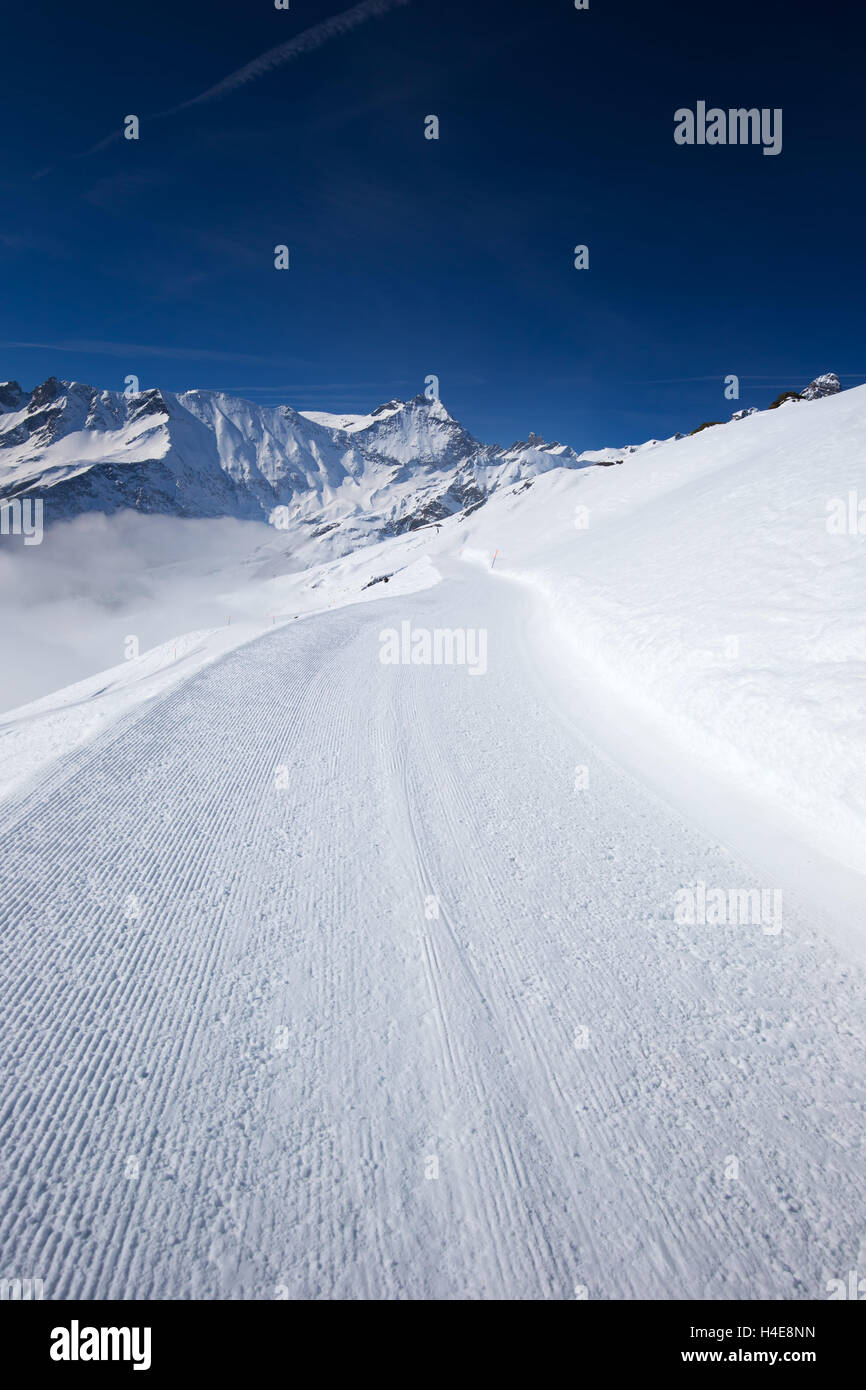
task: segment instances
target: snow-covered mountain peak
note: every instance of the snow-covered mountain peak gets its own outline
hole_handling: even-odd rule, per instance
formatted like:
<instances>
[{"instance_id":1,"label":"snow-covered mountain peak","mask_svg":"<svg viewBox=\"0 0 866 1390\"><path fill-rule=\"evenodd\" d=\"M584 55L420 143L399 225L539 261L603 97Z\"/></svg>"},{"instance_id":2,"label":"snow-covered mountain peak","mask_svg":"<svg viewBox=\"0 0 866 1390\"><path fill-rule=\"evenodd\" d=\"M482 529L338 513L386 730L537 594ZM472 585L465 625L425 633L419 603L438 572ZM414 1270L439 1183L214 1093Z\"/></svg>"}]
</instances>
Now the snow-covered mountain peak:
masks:
<instances>
[{"instance_id":1,"label":"snow-covered mountain peak","mask_svg":"<svg viewBox=\"0 0 866 1390\"><path fill-rule=\"evenodd\" d=\"M842 390L839 378L835 373L829 372L819 376L808 385L800 394L803 400L814 400L836 394Z\"/></svg>"},{"instance_id":2,"label":"snow-covered mountain peak","mask_svg":"<svg viewBox=\"0 0 866 1390\"><path fill-rule=\"evenodd\" d=\"M363 431L408 412L424 412L430 419L448 420L453 419L439 398L429 399L422 393L406 402L396 398L381 404L368 413L337 413L322 411L305 411L299 412L304 418L327 428L351 434Z\"/></svg>"},{"instance_id":3,"label":"snow-covered mountain peak","mask_svg":"<svg viewBox=\"0 0 866 1390\"><path fill-rule=\"evenodd\" d=\"M300 412L287 405L261 406L223 392L193 390L175 394L155 387L132 395L50 378L28 394L12 381L0 389L0 499L38 491L47 501L46 516L56 521L87 511L115 512L124 508L185 516L280 520L300 548L325 535L330 551L344 552L368 541L425 525L479 503L505 482L561 464L577 466L576 455L561 456L540 441L507 453L476 440L439 401L423 395L385 402L366 415Z\"/></svg>"},{"instance_id":4,"label":"snow-covered mountain peak","mask_svg":"<svg viewBox=\"0 0 866 1390\"><path fill-rule=\"evenodd\" d=\"M14 380L0 383L0 412L19 410L24 399L24 393L18 382Z\"/></svg>"}]
</instances>

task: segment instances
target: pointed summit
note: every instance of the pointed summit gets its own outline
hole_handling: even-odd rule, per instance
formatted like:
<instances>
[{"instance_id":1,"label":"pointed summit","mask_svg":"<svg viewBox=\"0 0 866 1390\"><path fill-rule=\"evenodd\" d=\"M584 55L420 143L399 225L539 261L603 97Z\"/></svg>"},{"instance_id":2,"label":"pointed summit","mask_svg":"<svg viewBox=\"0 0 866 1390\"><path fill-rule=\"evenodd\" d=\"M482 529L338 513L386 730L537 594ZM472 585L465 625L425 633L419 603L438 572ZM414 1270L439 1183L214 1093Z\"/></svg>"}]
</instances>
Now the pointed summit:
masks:
<instances>
[{"instance_id":1,"label":"pointed summit","mask_svg":"<svg viewBox=\"0 0 866 1390\"><path fill-rule=\"evenodd\" d=\"M25 394L17 381L0 382L0 410L9 412L21 409L26 399Z\"/></svg>"},{"instance_id":2,"label":"pointed summit","mask_svg":"<svg viewBox=\"0 0 866 1390\"><path fill-rule=\"evenodd\" d=\"M842 388L838 376L831 372L819 376L808 385L801 393L801 398L805 400L814 400L839 393Z\"/></svg>"}]
</instances>

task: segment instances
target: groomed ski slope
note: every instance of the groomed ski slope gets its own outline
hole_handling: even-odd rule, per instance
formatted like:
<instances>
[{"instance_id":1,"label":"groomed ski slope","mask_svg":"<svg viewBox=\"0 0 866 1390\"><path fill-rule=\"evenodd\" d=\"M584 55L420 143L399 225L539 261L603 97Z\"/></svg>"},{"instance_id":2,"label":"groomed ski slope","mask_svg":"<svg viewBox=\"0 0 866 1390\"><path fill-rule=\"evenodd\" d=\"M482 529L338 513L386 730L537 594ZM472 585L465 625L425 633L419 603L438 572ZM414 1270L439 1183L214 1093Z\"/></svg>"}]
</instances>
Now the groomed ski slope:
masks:
<instances>
[{"instance_id":1,"label":"groomed ski slope","mask_svg":"<svg viewBox=\"0 0 866 1390\"><path fill-rule=\"evenodd\" d=\"M44 1279L46 1298L826 1298L826 1281L866 1267L863 1140L866 1062L862 967L817 905L671 807L598 736L587 710L596 683L559 657L550 615L528 587L453 558L433 589L316 615L258 638L137 708L42 772L0 810L4 958L1 1272ZM460 666L382 665L379 633L408 619L416 627L486 629L489 670L478 678ZM677 925L677 890L700 881L725 888L782 887L782 931L751 925Z\"/></svg>"}]
</instances>

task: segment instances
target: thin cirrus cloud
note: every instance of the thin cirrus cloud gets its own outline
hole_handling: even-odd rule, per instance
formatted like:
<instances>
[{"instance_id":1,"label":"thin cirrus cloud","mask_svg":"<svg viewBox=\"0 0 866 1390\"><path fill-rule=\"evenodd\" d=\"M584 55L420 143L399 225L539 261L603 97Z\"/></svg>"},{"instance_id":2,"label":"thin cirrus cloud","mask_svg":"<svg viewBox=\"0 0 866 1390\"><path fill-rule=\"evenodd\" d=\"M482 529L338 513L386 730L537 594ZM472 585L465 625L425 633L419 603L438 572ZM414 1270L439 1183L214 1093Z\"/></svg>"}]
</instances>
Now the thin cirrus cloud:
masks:
<instances>
[{"instance_id":1,"label":"thin cirrus cloud","mask_svg":"<svg viewBox=\"0 0 866 1390\"><path fill-rule=\"evenodd\" d=\"M348 33L364 24L369 20L383 16L395 8L409 4L412 0L363 0L359 4L301 32L293 38L268 50L197 95L148 117L149 120L163 119L194 107L220 100L243 86L255 81L277 68L321 47L332 39ZM75 157L81 158L94 154L116 142L122 135L118 130Z\"/></svg>"},{"instance_id":2,"label":"thin cirrus cloud","mask_svg":"<svg viewBox=\"0 0 866 1390\"><path fill-rule=\"evenodd\" d=\"M0 349L28 349L123 357L138 356L185 360L207 360L217 362L245 362L261 365L297 367L302 360L297 358L277 359L272 357L200 348L184 348L124 343L99 340L67 340L59 342L0 341Z\"/></svg>"}]
</instances>

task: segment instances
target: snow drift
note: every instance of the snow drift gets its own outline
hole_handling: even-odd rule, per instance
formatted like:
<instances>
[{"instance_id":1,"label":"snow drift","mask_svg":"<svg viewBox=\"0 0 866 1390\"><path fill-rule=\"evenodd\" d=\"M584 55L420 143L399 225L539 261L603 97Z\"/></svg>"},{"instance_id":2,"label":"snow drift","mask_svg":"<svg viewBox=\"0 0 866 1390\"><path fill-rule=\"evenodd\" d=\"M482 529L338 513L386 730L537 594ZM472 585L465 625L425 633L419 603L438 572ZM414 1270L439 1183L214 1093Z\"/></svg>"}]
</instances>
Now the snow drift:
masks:
<instances>
[{"instance_id":1,"label":"snow drift","mask_svg":"<svg viewBox=\"0 0 866 1390\"><path fill-rule=\"evenodd\" d=\"M489 559L499 549L494 575L531 582L547 600L560 638L625 698L674 735L680 745L795 814L837 859L866 870L866 631L866 386L758 414L657 447L617 468L541 476L524 495L496 497L467 523L467 551Z\"/></svg>"}]
</instances>

